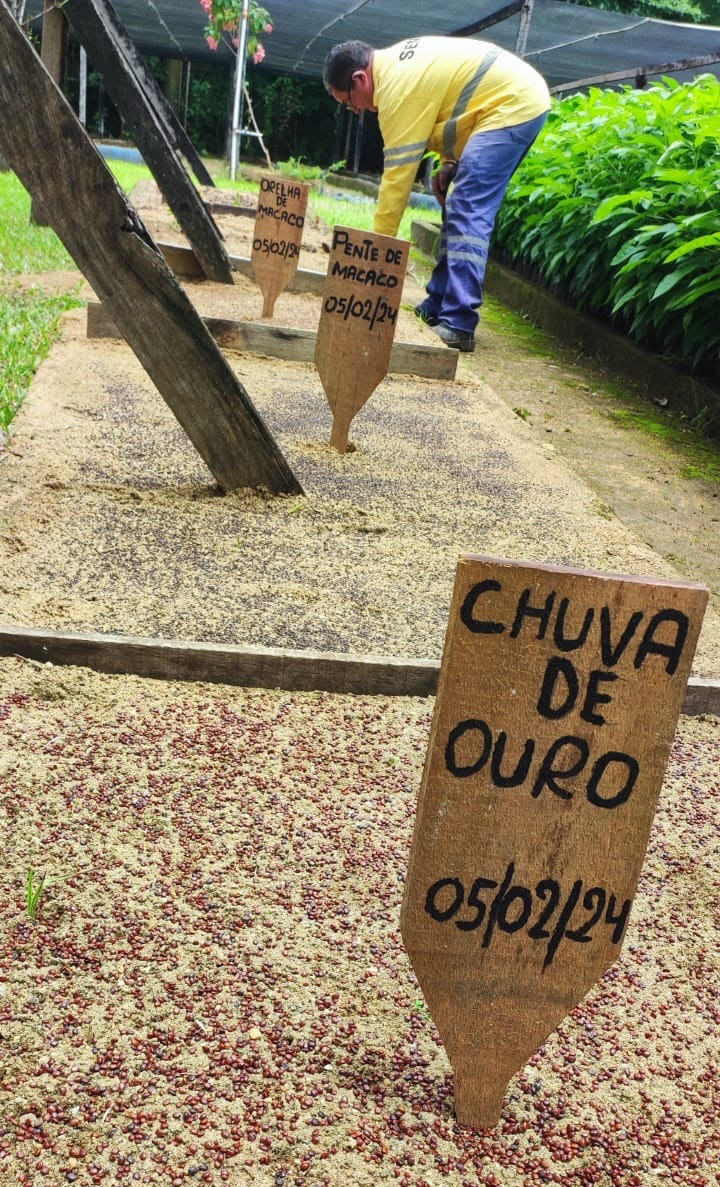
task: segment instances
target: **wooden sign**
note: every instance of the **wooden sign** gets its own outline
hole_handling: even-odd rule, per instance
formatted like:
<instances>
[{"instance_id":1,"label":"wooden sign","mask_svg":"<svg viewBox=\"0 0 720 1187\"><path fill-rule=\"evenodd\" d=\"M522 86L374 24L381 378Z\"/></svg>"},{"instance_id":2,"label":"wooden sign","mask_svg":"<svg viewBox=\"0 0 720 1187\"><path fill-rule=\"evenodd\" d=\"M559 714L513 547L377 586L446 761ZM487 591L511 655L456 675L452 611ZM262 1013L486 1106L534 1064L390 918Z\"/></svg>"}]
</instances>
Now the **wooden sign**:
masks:
<instances>
[{"instance_id":1,"label":"wooden sign","mask_svg":"<svg viewBox=\"0 0 720 1187\"><path fill-rule=\"evenodd\" d=\"M619 955L708 595L703 587L462 555L459 562L400 921L404 944L454 1070L456 1111L459 1122L483 1129L498 1122L507 1083Z\"/></svg>"},{"instance_id":2,"label":"wooden sign","mask_svg":"<svg viewBox=\"0 0 720 1187\"><path fill-rule=\"evenodd\" d=\"M334 418L330 442L339 452L347 452L349 427L352 420L387 373L410 246L407 241L336 225L333 231L332 247L318 328L315 363Z\"/></svg>"},{"instance_id":3,"label":"wooden sign","mask_svg":"<svg viewBox=\"0 0 720 1187\"><path fill-rule=\"evenodd\" d=\"M272 317L276 300L292 279L297 269L309 191L308 184L272 175L263 175L260 180L260 189L253 236L252 265L255 276L264 298L262 317Z\"/></svg>"}]
</instances>

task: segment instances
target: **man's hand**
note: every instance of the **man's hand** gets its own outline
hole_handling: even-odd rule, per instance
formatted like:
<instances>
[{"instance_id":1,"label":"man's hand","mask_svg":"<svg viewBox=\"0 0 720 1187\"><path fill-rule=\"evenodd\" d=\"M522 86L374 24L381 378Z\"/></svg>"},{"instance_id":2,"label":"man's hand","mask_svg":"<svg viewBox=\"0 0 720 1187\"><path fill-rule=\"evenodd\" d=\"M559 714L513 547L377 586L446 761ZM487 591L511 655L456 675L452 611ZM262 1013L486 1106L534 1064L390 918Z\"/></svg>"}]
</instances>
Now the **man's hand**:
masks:
<instances>
[{"instance_id":1,"label":"man's hand","mask_svg":"<svg viewBox=\"0 0 720 1187\"><path fill-rule=\"evenodd\" d=\"M432 178L432 184L433 192L440 206L444 207L448 189L454 177L457 170L457 162L447 161L437 171Z\"/></svg>"}]
</instances>

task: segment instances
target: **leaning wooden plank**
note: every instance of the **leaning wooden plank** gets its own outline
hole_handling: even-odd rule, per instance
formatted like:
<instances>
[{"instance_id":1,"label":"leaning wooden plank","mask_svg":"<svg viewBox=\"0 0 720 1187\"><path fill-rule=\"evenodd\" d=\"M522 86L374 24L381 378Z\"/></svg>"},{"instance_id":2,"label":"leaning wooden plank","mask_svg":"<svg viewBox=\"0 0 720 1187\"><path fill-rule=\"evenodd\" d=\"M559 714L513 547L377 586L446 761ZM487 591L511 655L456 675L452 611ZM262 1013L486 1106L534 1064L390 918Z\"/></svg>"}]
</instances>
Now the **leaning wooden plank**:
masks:
<instances>
[{"instance_id":1,"label":"leaning wooden plank","mask_svg":"<svg viewBox=\"0 0 720 1187\"><path fill-rule=\"evenodd\" d=\"M50 75L61 89L64 85L70 28L61 7L49 7L43 12L40 55L43 62ZM33 201L31 208L31 221L38 226L47 226L45 216L38 203Z\"/></svg>"},{"instance_id":2,"label":"leaning wooden plank","mask_svg":"<svg viewBox=\"0 0 720 1187\"><path fill-rule=\"evenodd\" d=\"M74 114L4 3L0 3L0 150L31 196L38 200L50 223L93 288L101 296L134 352L219 484L224 488L265 487L276 492L299 492L300 486L248 396Z\"/></svg>"},{"instance_id":3,"label":"leaning wooden plank","mask_svg":"<svg viewBox=\"0 0 720 1187\"><path fill-rule=\"evenodd\" d=\"M632 78L646 80L648 76L658 76L673 75L684 70L693 70L697 73L705 66L713 65L720 60L720 51L714 51L706 55L657 64L640 64L635 66L558 85L550 88L551 95L559 95L571 90L575 90L589 86L601 86L608 83L615 83Z\"/></svg>"},{"instance_id":4,"label":"leaning wooden plank","mask_svg":"<svg viewBox=\"0 0 720 1187\"><path fill-rule=\"evenodd\" d=\"M46 663L87 667L100 672L168 680L209 682L248 687L281 688L290 691L335 691L359 695L432 696L436 693L440 667L439 660L351 654L173 640L88 632L61 632L14 626L0 626L0 656L16 656ZM690 677L682 709L684 715L720 714L720 681Z\"/></svg>"},{"instance_id":5,"label":"leaning wooden plank","mask_svg":"<svg viewBox=\"0 0 720 1187\"><path fill-rule=\"evenodd\" d=\"M164 125L169 140L176 150L184 155L197 179L200 184L213 187L215 183L177 115L155 78L148 69L141 55L124 31L114 10L110 7L109 14L118 32L118 49L122 52L142 87L148 102L154 106L157 116ZM70 10L76 7L73 0L60 0L63 9L68 11L71 21Z\"/></svg>"},{"instance_id":6,"label":"leaning wooden plank","mask_svg":"<svg viewBox=\"0 0 720 1187\"><path fill-rule=\"evenodd\" d=\"M167 105L156 85L149 82L149 73L139 61L139 56L107 0L66 0L63 8L78 40L85 49L96 70L102 74L104 85L131 131L145 162L152 171L169 206L192 245L206 275L217 282L232 283L232 274L221 235L178 156L177 147L187 154L189 150L186 136L181 147L166 111ZM197 169L197 154L192 150L195 162Z\"/></svg>"},{"instance_id":7,"label":"leaning wooden plank","mask_svg":"<svg viewBox=\"0 0 720 1187\"><path fill-rule=\"evenodd\" d=\"M252 322L239 322L210 317L202 319L221 349L264 355L294 362L314 362L317 333L312 331ZM397 374L412 374L423 378L452 379L456 376L458 352L439 347L400 343L393 343L388 371ZM88 338L123 337L110 312L99 303L90 301L87 310L87 334Z\"/></svg>"},{"instance_id":8,"label":"leaning wooden plank","mask_svg":"<svg viewBox=\"0 0 720 1187\"><path fill-rule=\"evenodd\" d=\"M159 242L158 246L175 274L185 278L199 278L203 276L203 271L197 258L191 248L183 245ZM290 292L309 292L321 294L327 279L327 272L298 268L293 277L289 282L285 291ZM254 279L251 258L229 255L230 269Z\"/></svg>"},{"instance_id":9,"label":"leaning wooden plank","mask_svg":"<svg viewBox=\"0 0 720 1187\"><path fill-rule=\"evenodd\" d=\"M54 632L28 628L0 627L0 656L15 655L41 662L86 667L107 673L140 676L165 680L200 681L247 687L281 688L290 691L321 691L390 696L428 696L434 694L439 668L437 661L281 649L166 640L117 635Z\"/></svg>"}]
</instances>

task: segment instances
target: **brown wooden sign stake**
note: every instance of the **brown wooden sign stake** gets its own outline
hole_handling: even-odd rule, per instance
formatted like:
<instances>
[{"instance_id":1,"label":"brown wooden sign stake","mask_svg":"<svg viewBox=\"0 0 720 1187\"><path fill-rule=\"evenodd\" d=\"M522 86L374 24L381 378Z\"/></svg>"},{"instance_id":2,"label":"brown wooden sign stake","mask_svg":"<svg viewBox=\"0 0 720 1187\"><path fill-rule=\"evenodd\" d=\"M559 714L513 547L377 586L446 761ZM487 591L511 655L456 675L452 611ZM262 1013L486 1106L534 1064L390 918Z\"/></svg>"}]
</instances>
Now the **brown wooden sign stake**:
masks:
<instances>
[{"instance_id":1,"label":"brown wooden sign stake","mask_svg":"<svg viewBox=\"0 0 720 1187\"><path fill-rule=\"evenodd\" d=\"M260 181L259 197L253 237L252 264L253 271L264 298L262 317L272 318L276 301L292 279L297 269L310 185L273 175L262 175Z\"/></svg>"},{"instance_id":2,"label":"brown wooden sign stake","mask_svg":"<svg viewBox=\"0 0 720 1187\"><path fill-rule=\"evenodd\" d=\"M483 1129L498 1122L508 1082L619 956L708 595L703 586L603 574L464 555L459 561L400 922L403 940L454 1071L456 1113L460 1123Z\"/></svg>"},{"instance_id":3,"label":"brown wooden sign stake","mask_svg":"<svg viewBox=\"0 0 720 1187\"><path fill-rule=\"evenodd\" d=\"M336 226L333 231L333 240L318 329L315 362L333 417L330 444L340 452L347 452L349 428L352 420L387 373L410 246L408 242L351 228Z\"/></svg>"}]
</instances>

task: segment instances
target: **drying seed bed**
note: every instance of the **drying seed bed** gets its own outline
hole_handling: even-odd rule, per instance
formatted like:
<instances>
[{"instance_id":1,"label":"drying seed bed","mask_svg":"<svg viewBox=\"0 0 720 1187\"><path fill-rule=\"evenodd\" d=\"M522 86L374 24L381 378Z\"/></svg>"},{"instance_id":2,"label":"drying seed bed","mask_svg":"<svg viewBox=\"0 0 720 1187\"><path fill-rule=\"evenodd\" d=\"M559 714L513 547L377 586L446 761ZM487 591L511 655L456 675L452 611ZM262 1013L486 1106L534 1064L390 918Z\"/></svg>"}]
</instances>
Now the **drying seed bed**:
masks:
<instances>
[{"instance_id":1,"label":"drying seed bed","mask_svg":"<svg viewBox=\"0 0 720 1187\"><path fill-rule=\"evenodd\" d=\"M10 659L1 661L2 876L0 1162L4 1184L232 1184L238 1187L440 1187L534 1187L538 1184L709 1187L720 1156L718 1117L718 960L715 921L720 863L720 724L717 719L681 719L622 958L510 1084L500 1125L486 1134L461 1129L454 1123L451 1070L420 996L398 934L399 906L433 701L282 693L154 682ZM34 921L24 907L24 879L28 865L50 878Z\"/></svg>"}]
</instances>

